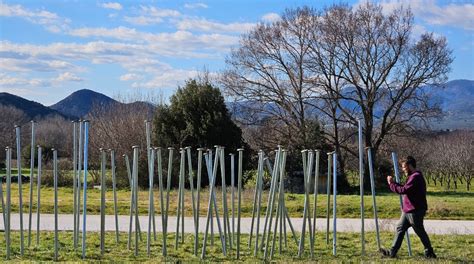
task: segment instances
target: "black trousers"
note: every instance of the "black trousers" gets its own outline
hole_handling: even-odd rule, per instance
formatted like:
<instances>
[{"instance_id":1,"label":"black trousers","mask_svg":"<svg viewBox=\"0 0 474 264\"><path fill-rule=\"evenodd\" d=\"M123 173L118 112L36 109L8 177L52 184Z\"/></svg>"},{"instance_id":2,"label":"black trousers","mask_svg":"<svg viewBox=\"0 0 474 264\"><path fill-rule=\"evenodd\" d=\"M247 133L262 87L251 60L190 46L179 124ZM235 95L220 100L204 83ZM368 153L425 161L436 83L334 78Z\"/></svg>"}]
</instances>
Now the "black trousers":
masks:
<instances>
[{"instance_id":1,"label":"black trousers","mask_svg":"<svg viewBox=\"0 0 474 264\"><path fill-rule=\"evenodd\" d=\"M404 238L405 234L409 227L412 227L415 233L417 234L425 248L425 251L429 251L433 249L432 248L430 240L425 230L423 223L424 217L427 211L416 211L408 213L402 213L400 220L397 224L395 237L391 248L392 254L396 254L401 246Z\"/></svg>"}]
</instances>

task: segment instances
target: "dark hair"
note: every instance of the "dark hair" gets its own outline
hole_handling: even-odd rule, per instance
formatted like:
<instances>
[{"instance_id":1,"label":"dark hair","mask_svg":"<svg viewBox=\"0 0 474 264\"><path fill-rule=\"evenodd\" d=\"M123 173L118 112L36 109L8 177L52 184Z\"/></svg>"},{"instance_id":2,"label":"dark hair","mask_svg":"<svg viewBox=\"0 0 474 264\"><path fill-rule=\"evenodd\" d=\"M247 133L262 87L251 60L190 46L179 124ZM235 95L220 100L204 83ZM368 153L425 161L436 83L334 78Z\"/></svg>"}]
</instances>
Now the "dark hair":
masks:
<instances>
[{"instance_id":1,"label":"dark hair","mask_svg":"<svg viewBox=\"0 0 474 264\"><path fill-rule=\"evenodd\" d=\"M403 160L403 164L404 162L406 165L410 165L414 168L416 168L416 161L414 157L412 156L408 156Z\"/></svg>"}]
</instances>

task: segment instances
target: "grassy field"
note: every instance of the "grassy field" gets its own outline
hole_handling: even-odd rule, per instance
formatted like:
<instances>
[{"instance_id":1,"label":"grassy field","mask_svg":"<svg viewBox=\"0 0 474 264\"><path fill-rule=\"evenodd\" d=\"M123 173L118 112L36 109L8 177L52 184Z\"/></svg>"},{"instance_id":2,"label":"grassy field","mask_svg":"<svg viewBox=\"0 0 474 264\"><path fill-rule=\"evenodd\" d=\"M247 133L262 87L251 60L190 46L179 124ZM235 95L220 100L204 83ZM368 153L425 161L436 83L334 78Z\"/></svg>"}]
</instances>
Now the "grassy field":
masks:
<instances>
[{"instance_id":1,"label":"grassy field","mask_svg":"<svg viewBox=\"0 0 474 264\"><path fill-rule=\"evenodd\" d=\"M335 262L362 262L421 263L426 261L423 256L423 248L418 238L412 239L413 257L409 257L404 242L397 259L390 259L382 258L377 252L375 238L375 233L366 233L366 256L362 257L360 251L360 236L355 233L338 233L338 252L336 258L332 254L332 244L327 246L322 233L318 233L316 237L315 254L313 260L309 253L309 242L307 241L304 254L301 259L297 257L297 246L292 237L288 237L288 248L283 247L282 254L279 253L278 242L276 244L276 249L273 260L284 262L305 262L312 261ZM185 244L180 244L176 251L174 245L174 233L167 236L168 252L167 258L162 256L162 239L161 234L157 234L157 241L152 242L150 258L146 253L146 238L139 245L139 255L135 258L133 250L127 250L127 234L121 233L119 245L115 241L115 233L106 233L106 249L104 255L100 255L100 246L99 233L88 233L87 240L87 260L107 261L172 262L184 261L189 262L198 262L202 246L202 233L199 241L200 243L198 258L193 253L193 243L194 239L192 235L185 236ZM437 260L432 262L447 263L472 262L474 258L474 235L431 235L433 246L438 256ZM30 249L25 249L24 257L19 255L19 232L12 232L12 253L11 260L20 262L29 260L40 261L53 261L54 250L53 243L54 234L50 232L42 232L40 245L36 246L34 240ZM81 249L74 250L72 244L72 232L59 232L60 245L59 256L59 261L81 261ZM235 248L229 252L227 257L223 256L220 245L216 236L214 246L207 246L207 262L235 262ZM258 257L254 257L253 250L248 250L248 235L243 235L241 239L241 262L262 262L262 252ZM382 244L389 247L393 234L389 233L381 233ZM0 239L0 259L5 259L5 239Z\"/></svg>"},{"instance_id":2,"label":"grassy field","mask_svg":"<svg viewBox=\"0 0 474 264\"><path fill-rule=\"evenodd\" d=\"M445 219L474 220L474 192L445 192L429 186L428 199L429 209L427 219ZM379 218L399 218L400 213L398 196L390 193L377 194L377 205ZM350 218L360 218L360 195L338 195L337 200L338 204L337 217ZM304 194L286 194L286 204L291 217L302 217L304 205ZM72 213L73 193L72 188L61 187L59 191L59 213ZM43 187L41 191L41 213L53 213L53 188ZM100 214L100 190L94 189L88 189L88 213L95 214ZM253 209L253 189L247 189L243 192L242 217L250 217ZM130 192L126 190L118 190L119 214L129 214ZM139 208L140 214L147 214L148 202L148 191L142 189L139 193ZM200 216L206 216L209 190L204 188L201 193ZM318 196L318 217L325 217L327 196L323 194ZM18 212L18 184L12 184L12 212ZM364 198L366 217L373 217L372 197L368 193ZM170 214L175 214L177 206L177 191L173 189L170 193ZM107 193L106 214L113 214L113 195L110 187ZM29 184L24 184L23 189L24 212L28 212L29 200ZM190 191L185 193L185 214L191 217L192 213ZM156 188L155 193L156 212L160 214L159 193ZM264 215L267 201L267 192L265 192L262 199L263 211ZM33 193L33 209L36 210L36 187ZM222 202L220 191L218 187L218 203ZM230 189L228 189L228 203L230 209ZM311 204L314 197L311 196Z\"/></svg>"}]
</instances>

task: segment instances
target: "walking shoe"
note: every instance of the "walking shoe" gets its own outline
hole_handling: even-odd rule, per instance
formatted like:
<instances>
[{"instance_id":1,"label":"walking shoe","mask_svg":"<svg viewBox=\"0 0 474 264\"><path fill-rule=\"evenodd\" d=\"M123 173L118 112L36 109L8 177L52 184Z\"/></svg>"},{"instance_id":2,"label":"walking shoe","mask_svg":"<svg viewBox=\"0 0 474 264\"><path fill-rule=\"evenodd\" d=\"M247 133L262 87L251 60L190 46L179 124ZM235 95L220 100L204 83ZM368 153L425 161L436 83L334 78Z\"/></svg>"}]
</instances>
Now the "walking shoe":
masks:
<instances>
[{"instance_id":1,"label":"walking shoe","mask_svg":"<svg viewBox=\"0 0 474 264\"><path fill-rule=\"evenodd\" d=\"M436 259L437 257L432 248L430 249L426 249L425 252L425 257L428 258Z\"/></svg>"},{"instance_id":2,"label":"walking shoe","mask_svg":"<svg viewBox=\"0 0 474 264\"><path fill-rule=\"evenodd\" d=\"M397 256L391 252L393 251L384 248L380 248L379 252L385 257L394 258Z\"/></svg>"}]
</instances>

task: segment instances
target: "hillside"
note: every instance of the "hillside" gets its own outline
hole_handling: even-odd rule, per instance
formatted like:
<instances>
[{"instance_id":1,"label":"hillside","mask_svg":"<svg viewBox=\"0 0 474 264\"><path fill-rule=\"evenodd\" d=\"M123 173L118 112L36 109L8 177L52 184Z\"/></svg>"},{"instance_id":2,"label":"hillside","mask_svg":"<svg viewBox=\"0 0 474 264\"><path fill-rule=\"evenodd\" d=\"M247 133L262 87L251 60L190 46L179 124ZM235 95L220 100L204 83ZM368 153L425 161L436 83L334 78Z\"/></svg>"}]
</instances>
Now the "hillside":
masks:
<instances>
[{"instance_id":1,"label":"hillside","mask_svg":"<svg viewBox=\"0 0 474 264\"><path fill-rule=\"evenodd\" d=\"M119 102L103 94L87 89L82 89L84 90L79 90L73 93L62 100L55 104L49 107L66 115L73 116L79 118L86 116L94 107L108 107Z\"/></svg>"},{"instance_id":2,"label":"hillside","mask_svg":"<svg viewBox=\"0 0 474 264\"><path fill-rule=\"evenodd\" d=\"M58 115L68 119L71 117L69 115L60 113L60 112L43 105L37 102L31 101L15 95L3 92L4 93L0 93L0 105L12 106L22 111L26 114L29 119L34 120L38 120L44 118L48 116L53 116Z\"/></svg>"}]
</instances>

